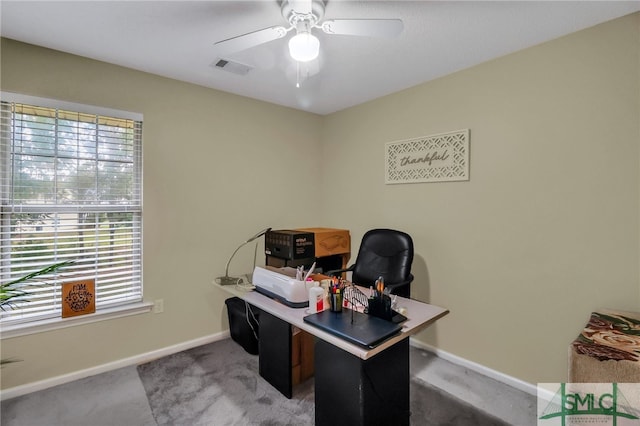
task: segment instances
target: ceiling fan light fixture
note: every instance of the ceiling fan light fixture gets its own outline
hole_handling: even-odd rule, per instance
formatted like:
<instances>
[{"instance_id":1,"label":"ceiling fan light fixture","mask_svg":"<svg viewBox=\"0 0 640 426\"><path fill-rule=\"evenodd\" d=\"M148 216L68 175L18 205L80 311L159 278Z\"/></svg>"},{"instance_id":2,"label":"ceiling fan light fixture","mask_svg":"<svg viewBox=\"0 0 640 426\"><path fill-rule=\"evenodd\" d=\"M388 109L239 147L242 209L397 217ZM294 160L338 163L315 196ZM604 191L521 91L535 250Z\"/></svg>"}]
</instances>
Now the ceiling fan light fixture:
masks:
<instances>
[{"instance_id":1,"label":"ceiling fan light fixture","mask_svg":"<svg viewBox=\"0 0 640 426\"><path fill-rule=\"evenodd\" d=\"M301 62L308 62L317 58L319 54L319 48L320 44L318 38L308 32L299 32L289 40L289 52L291 57L295 60Z\"/></svg>"}]
</instances>

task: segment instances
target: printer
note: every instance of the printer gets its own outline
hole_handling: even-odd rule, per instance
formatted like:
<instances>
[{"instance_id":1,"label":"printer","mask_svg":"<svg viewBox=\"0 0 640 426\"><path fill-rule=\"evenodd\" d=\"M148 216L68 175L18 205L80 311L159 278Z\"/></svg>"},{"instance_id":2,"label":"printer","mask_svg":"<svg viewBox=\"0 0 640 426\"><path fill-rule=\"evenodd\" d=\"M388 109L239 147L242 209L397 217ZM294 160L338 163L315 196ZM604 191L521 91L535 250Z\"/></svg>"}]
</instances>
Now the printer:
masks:
<instances>
[{"instance_id":1,"label":"printer","mask_svg":"<svg viewBox=\"0 0 640 426\"><path fill-rule=\"evenodd\" d=\"M278 270L268 269L256 266L253 273L252 282L256 291L279 301L288 306L295 308L302 308L308 306L308 286L312 284L308 284L304 281L297 280L293 277L286 274L286 271L291 268L285 268Z\"/></svg>"}]
</instances>

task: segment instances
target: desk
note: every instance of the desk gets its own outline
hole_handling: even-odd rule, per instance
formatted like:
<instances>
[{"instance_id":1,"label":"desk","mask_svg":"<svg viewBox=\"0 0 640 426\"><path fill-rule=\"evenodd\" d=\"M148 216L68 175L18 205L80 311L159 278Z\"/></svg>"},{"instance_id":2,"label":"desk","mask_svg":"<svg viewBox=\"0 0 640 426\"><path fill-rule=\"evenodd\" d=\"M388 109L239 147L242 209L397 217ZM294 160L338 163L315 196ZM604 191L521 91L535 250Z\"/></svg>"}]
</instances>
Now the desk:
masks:
<instances>
[{"instance_id":1,"label":"desk","mask_svg":"<svg viewBox=\"0 0 640 426\"><path fill-rule=\"evenodd\" d=\"M288 398L292 397L291 364L291 326L295 326L317 337L315 348L315 413L316 425L365 425L380 424L409 425L409 337L425 328L448 313L447 309L410 299L398 297L398 305L408 308L401 332L371 349L356 345L304 322L304 317L308 314L306 308L292 308L254 291L246 292L227 286L221 288L241 298L262 310L260 318L259 365L260 375Z\"/></svg>"}]
</instances>

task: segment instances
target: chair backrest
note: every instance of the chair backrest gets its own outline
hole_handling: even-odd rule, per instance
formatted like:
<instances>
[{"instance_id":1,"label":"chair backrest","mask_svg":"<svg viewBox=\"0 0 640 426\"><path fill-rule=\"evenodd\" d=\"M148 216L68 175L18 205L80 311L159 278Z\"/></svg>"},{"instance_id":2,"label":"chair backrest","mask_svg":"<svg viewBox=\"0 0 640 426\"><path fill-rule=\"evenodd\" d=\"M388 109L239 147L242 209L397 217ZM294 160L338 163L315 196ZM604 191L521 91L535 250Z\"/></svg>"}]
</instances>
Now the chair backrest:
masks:
<instances>
[{"instance_id":1,"label":"chair backrest","mask_svg":"<svg viewBox=\"0 0 640 426\"><path fill-rule=\"evenodd\" d=\"M410 278L412 262L414 255L414 248L411 236L404 232L390 229L374 229L368 231L364 234L354 266L352 278L353 282L363 286L373 286L377 277L382 276L387 284L393 284L405 281Z\"/></svg>"}]
</instances>

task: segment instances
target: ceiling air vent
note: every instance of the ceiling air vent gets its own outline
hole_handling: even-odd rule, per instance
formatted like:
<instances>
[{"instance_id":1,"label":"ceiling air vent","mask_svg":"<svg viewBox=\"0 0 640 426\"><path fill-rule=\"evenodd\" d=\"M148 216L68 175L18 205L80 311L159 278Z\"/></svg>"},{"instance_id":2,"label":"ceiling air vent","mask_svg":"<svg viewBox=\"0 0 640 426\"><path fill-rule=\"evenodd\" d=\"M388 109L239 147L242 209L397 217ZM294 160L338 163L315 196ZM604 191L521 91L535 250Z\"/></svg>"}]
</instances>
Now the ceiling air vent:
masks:
<instances>
[{"instance_id":1,"label":"ceiling air vent","mask_svg":"<svg viewBox=\"0 0 640 426\"><path fill-rule=\"evenodd\" d=\"M215 68L230 72L236 74L241 75L245 75L254 68L253 67L243 64L226 59L219 58L214 64Z\"/></svg>"}]
</instances>

